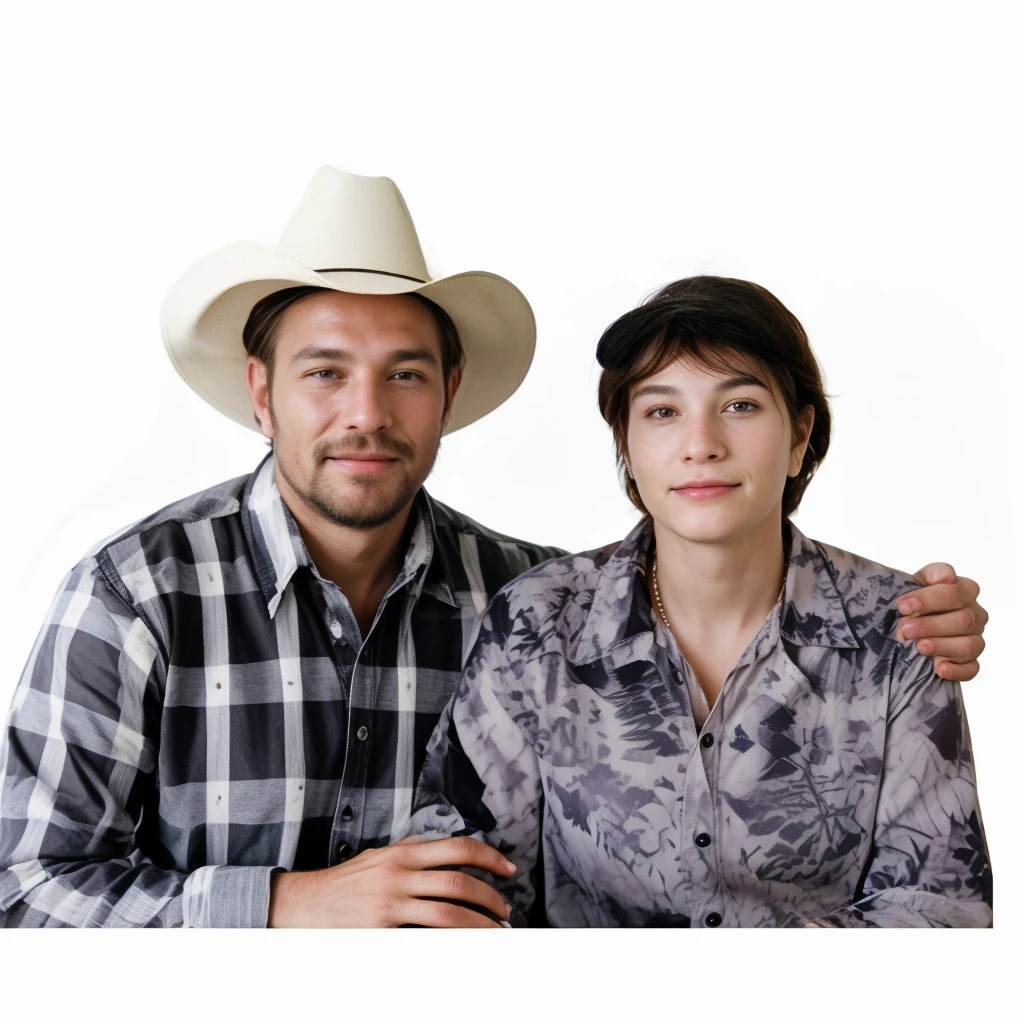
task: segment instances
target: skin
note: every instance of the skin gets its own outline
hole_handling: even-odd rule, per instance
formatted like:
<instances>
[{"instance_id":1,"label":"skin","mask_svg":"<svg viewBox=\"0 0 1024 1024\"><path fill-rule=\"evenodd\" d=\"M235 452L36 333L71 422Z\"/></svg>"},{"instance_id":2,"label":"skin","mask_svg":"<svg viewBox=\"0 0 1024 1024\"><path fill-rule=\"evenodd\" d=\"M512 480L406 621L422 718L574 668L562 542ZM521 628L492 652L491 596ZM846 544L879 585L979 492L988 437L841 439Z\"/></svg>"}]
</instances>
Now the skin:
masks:
<instances>
[{"instance_id":1,"label":"skin","mask_svg":"<svg viewBox=\"0 0 1024 1024\"><path fill-rule=\"evenodd\" d=\"M782 573L781 498L786 477L798 472L814 417L810 406L792 424L776 386L751 364L745 367L770 386L727 379L738 375L717 373L691 361L680 360L639 384L633 393L623 455L644 501L654 517L662 600L676 636L701 636L710 641L699 651L680 645L712 703L728 673L777 599ZM957 578L951 566L935 563L917 572L916 579L927 587L897 602L902 615L896 635L917 641L920 652L932 657L938 673L948 679L972 679L983 644L980 634L988 617L976 602L979 587L971 580ZM718 499L696 500L673 488L692 480L716 478L740 485Z\"/></svg>"},{"instance_id":2,"label":"skin","mask_svg":"<svg viewBox=\"0 0 1024 1024\"><path fill-rule=\"evenodd\" d=\"M321 574L337 584L351 604L364 636L402 563L401 539L414 497L432 468L461 375L456 369L445 383L438 332L428 309L407 296L361 296L326 291L305 297L287 310L278 326L272 368L251 356L246 369L253 407L265 436L274 440L277 485ZM491 886L451 868L468 864L506 877L515 870L498 852L470 837L424 842L409 840L385 849L367 850L343 864L317 871L275 873L271 881L270 927L337 927L419 925L439 927L501 927L480 911L440 900L457 900L486 909L500 920L507 920L508 906Z\"/></svg>"}]
</instances>

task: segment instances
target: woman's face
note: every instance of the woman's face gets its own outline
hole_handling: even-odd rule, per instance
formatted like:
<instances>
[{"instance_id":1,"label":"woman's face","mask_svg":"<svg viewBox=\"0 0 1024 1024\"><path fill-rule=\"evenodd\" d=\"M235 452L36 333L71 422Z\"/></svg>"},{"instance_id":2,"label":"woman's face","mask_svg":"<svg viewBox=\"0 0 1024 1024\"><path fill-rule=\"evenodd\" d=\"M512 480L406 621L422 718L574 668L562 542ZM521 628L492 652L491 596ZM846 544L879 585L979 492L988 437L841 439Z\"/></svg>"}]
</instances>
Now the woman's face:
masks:
<instances>
[{"instance_id":1,"label":"woman's face","mask_svg":"<svg viewBox=\"0 0 1024 1024\"><path fill-rule=\"evenodd\" d=\"M644 503L657 524L692 542L725 543L781 520L781 500L786 479L799 473L813 420L813 407L806 407L794 429L778 386L749 360L737 354L735 371L720 371L683 356L636 386L631 399L624 457Z\"/></svg>"}]
</instances>

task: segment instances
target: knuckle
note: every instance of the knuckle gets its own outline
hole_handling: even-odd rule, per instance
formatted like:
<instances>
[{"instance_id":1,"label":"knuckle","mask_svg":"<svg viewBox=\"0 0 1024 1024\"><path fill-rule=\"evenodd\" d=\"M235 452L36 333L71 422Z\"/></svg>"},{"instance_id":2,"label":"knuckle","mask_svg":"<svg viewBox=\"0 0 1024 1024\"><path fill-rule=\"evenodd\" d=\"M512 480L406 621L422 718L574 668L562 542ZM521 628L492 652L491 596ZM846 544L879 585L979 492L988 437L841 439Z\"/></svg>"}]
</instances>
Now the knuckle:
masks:
<instances>
[{"instance_id":1,"label":"knuckle","mask_svg":"<svg viewBox=\"0 0 1024 1024\"><path fill-rule=\"evenodd\" d=\"M403 873L400 869L393 865L389 864L383 864L375 869L375 884L382 892L390 892L396 890Z\"/></svg>"},{"instance_id":2,"label":"knuckle","mask_svg":"<svg viewBox=\"0 0 1024 1024\"><path fill-rule=\"evenodd\" d=\"M464 894L469 890L471 879L466 875L457 871L443 871L437 873L440 886L446 893L453 895L460 895Z\"/></svg>"},{"instance_id":3,"label":"knuckle","mask_svg":"<svg viewBox=\"0 0 1024 1024\"><path fill-rule=\"evenodd\" d=\"M459 908L449 903L435 902L433 909L433 915L437 923L442 926L453 926L457 921Z\"/></svg>"},{"instance_id":4,"label":"knuckle","mask_svg":"<svg viewBox=\"0 0 1024 1024\"><path fill-rule=\"evenodd\" d=\"M457 857L460 861L470 857L474 851L475 845L475 841L469 837L464 836L462 837L453 837L449 841L452 854Z\"/></svg>"},{"instance_id":5,"label":"knuckle","mask_svg":"<svg viewBox=\"0 0 1024 1024\"><path fill-rule=\"evenodd\" d=\"M970 609L962 609L957 613L958 617L958 625L962 628L964 632L973 632L974 626L974 617Z\"/></svg>"}]
</instances>

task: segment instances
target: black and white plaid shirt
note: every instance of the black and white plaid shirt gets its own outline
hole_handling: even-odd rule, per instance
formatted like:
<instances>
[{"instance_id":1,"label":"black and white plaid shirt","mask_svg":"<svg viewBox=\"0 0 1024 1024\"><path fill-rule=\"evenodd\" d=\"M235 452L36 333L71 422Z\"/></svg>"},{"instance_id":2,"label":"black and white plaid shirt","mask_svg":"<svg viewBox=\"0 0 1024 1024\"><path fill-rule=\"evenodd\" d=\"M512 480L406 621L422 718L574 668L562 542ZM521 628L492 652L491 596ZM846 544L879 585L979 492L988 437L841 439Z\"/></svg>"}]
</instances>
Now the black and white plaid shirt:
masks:
<instances>
[{"instance_id":1,"label":"black and white plaid shirt","mask_svg":"<svg viewBox=\"0 0 1024 1024\"><path fill-rule=\"evenodd\" d=\"M433 727L455 687L477 617L499 588L530 567L562 552L497 535L419 492L410 518L404 564L364 639L342 591L319 575L275 484L272 455L255 472L176 503L99 546L71 570L52 606L13 698L0 764L0 925L108 925L265 926L272 870L323 868L407 833L413 789Z\"/></svg>"}]
</instances>

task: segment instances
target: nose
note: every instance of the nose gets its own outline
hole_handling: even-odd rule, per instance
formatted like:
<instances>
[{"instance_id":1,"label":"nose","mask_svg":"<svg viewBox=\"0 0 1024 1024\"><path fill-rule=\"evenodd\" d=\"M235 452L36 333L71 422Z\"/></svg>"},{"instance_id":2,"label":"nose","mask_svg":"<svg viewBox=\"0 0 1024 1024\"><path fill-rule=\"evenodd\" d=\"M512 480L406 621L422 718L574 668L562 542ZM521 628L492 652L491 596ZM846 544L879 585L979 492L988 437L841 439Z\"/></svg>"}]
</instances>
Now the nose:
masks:
<instances>
[{"instance_id":1,"label":"nose","mask_svg":"<svg viewBox=\"0 0 1024 1024\"><path fill-rule=\"evenodd\" d=\"M725 440L718 417L713 414L694 414L688 417L685 425L682 456L684 461L698 463L722 460L726 454Z\"/></svg>"},{"instance_id":2,"label":"nose","mask_svg":"<svg viewBox=\"0 0 1024 1024\"><path fill-rule=\"evenodd\" d=\"M342 394L342 407L340 411L340 418L345 428L367 433L372 433L389 429L393 424L393 419L382 382L368 376L363 378L354 376L348 383Z\"/></svg>"}]
</instances>

